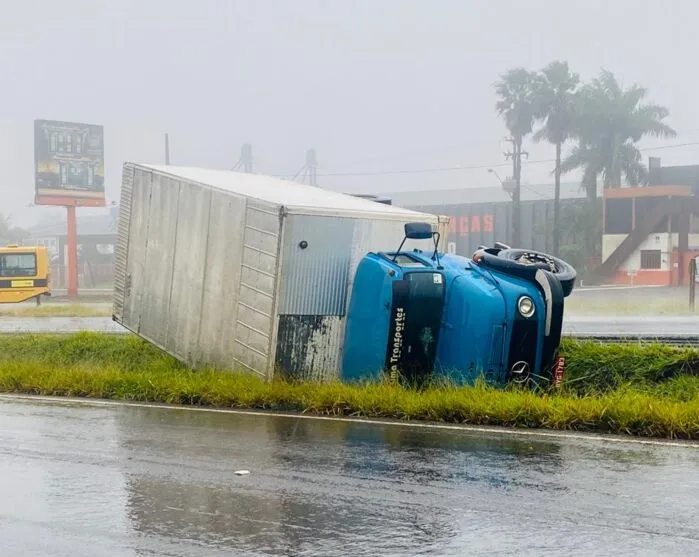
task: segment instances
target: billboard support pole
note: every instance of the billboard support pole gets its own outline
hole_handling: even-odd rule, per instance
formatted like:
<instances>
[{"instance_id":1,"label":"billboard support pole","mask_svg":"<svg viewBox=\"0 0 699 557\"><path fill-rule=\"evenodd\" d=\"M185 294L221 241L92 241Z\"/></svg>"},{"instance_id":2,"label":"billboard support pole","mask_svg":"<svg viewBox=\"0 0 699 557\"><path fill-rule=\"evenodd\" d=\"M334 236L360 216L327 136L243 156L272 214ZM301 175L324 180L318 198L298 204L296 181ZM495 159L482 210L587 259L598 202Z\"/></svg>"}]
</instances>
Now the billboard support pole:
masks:
<instances>
[{"instance_id":1,"label":"billboard support pole","mask_svg":"<svg viewBox=\"0 0 699 557\"><path fill-rule=\"evenodd\" d=\"M68 249L67 272L67 292L69 297L73 297L77 296L78 290L78 279L77 250L77 228L76 207L73 205L66 206L67 214L67 245Z\"/></svg>"},{"instance_id":2,"label":"billboard support pole","mask_svg":"<svg viewBox=\"0 0 699 557\"><path fill-rule=\"evenodd\" d=\"M103 126L98 125L50 120L34 120L35 173L35 204L40 205L61 207L66 207L67 239L67 249L65 266L68 296L73 297L78 295L78 247L76 207L106 207L104 180L104 139ZM169 138L166 133L167 155L169 160Z\"/></svg>"}]
</instances>

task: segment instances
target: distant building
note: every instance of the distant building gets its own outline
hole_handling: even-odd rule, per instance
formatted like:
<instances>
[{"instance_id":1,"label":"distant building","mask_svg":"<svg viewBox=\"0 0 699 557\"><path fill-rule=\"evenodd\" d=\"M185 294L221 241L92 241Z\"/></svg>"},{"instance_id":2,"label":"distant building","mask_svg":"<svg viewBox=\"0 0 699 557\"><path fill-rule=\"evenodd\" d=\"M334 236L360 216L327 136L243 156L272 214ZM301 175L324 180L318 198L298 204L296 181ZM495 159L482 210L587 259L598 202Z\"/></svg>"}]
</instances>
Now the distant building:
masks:
<instances>
[{"instance_id":1,"label":"distant building","mask_svg":"<svg viewBox=\"0 0 699 557\"><path fill-rule=\"evenodd\" d=\"M485 186L451 189L407 191L385 193L379 195L390 197L393 204L406 207L419 206L451 207L456 205L498 203L511 203L511 196L500 186ZM522 184L520 197L522 202L529 201L554 200L554 183L545 184ZM578 182L566 182L561 184L561 199L581 199L587 195Z\"/></svg>"},{"instance_id":2,"label":"distant building","mask_svg":"<svg viewBox=\"0 0 699 557\"><path fill-rule=\"evenodd\" d=\"M642 187L623 187L604 190L600 184L597 191L603 223L601 261L597 260L595 275L592 280L607 284L668 285L686 284L688 261L699 254L699 165L662 167L658 158L651 158L649 164L649 185ZM389 193L395 205L452 217L449 241L452 251L469 257L480 244L491 245L495 241L509 241L511 234L512 200L500 186L457 189L396 192ZM551 250L554 185L523 185L521 191L521 238L516 242L519 246L544 251ZM586 198L586 194L577 183L563 183L561 187L561 206L574 205ZM582 239L571 236L563 221L561 245L580 245Z\"/></svg>"},{"instance_id":3,"label":"distant building","mask_svg":"<svg viewBox=\"0 0 699 557\"><path fill-rule=\"evenodd\" d=\"M602 264L598 270L599 280L618 284L655 285L676 285L687 284L689 260L699 255L699 165L662 167L659 158L651 158L649 165L649 183L648 187L610 189L604 192L604 225L602 251Z\"/></svg>"},{"instance_id":4,"label":"distant building","mask_svg":"<svg viewBox=\"0 0 699 557\"><path fill-rule=\"evenodd\" d=\"M451 251L468 257L481 245L492 245L495 241L506 242L511 241L512 201L510 195L499 186L453 189L393 192L382 194L390 197L394 205L416 210L440 214L452 217L449 239ZM521 184L521 237L516 244L541 251L550 251L552 247L552 230L554 190L554 184ZM579 202L587 197L579 183L561 183L561 205L565 206ZM564 230L565 239L560 245L580 243L581 239L573 237L571 232Z\"/></svg>"},{"instance_id":5,"label":"distant building","mask_svg":"<svg viewBox=\"0 0 699 557\"><path fill-rule=\"evenodd\" d=\"M117 238L116 219L111 215L78 215L77 222L79 278L80 286L86 288L100 288L112 284L114 253ZM46 246L50 254L52 265L52 278L54 287L64 288L66 280L67 242L66 220L39 224L29 229L22 243Z\"/></svg>"}]
</instances>

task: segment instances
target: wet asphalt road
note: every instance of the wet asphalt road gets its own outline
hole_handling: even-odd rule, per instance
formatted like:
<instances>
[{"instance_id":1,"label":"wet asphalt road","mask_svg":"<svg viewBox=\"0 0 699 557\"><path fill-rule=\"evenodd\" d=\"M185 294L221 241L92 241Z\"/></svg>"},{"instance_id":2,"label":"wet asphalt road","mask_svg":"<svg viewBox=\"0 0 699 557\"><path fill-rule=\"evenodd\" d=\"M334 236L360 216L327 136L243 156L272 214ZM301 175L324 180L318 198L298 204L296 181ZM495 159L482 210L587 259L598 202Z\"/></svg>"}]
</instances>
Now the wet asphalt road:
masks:
<instances>
[{"instance_id":1,"label":"wet asphalt road","mask_svg":"<svg viewBox=\"0 0 699 557\"><path fill-rule=\"evenodd\" d=\"M108 317L34 317L0 316L0 333L71 333L83 331L90 331L110 333L127 333L128 331L120 325L114 322Z\"/></svg>"},{"instance_id":2,"label":"wet asphalt road","mask_svg":"<svg viewBox=\"0 0 699 557\"><path fill-rule=\"evenodd\" d=\"M699 316L659 316L650 315L646 316L578 316L564 317L564 334L572 336L578 335L591 336L609 336L616 335L620 336L669 337L681 337L686 336L699 337Z\"/></svg>"},{"instance_id":3,"label":"wet asphalt road","mask_svg":"<svg viewBox=\"0 0 699 557\"><path fill-rule=\"evenodd\" d=\"M0 490L0 534L3 555L72 557L117 556L334 556L497 555L664 556L696 554L699 543L699 447L654 446L575 439L514 438L473 432L276 417L123 406L89 406L66 402L39 402L0 397ZM236 476L238 469L249 469L250 475Z\"/></svg>"},{"instance_id":4,"label":"wet asphalt road","mask_svg":"<svg viewBox=\"0 0 699 557\"><path fill-rule=\"evenodd\" d=\"M565 316L564 321L564 335L603 336L646 336L699 337L699 316L650 316ZM14 333L29 332L34 333L57 332L71 333L86 330L113 333L127 333L126 329L115 323L109 317L0 317L0 333Z\"/></svg>"}]
</instances>

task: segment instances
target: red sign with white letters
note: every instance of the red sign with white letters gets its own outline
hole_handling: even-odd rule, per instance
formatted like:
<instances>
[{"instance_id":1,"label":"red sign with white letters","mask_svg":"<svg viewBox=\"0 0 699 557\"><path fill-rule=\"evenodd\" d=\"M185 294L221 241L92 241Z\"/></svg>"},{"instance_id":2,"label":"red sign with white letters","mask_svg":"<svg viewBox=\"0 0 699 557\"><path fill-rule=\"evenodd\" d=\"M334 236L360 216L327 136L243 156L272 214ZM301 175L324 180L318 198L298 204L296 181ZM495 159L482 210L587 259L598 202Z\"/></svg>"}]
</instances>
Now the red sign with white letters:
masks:
<instances>
[{"instance_id":1,"label":"red sign with white letters","mask_svg":"<svg viewBox=\"0 0 699 557\"><path fill-rule=\"evenodd\" d=\"M493 225L494 219L492 214L485 214L481 215L450 216L450 234L457 234L461 237L467 237L470 233L493 232Z\"/></svg>"}]
</instances>

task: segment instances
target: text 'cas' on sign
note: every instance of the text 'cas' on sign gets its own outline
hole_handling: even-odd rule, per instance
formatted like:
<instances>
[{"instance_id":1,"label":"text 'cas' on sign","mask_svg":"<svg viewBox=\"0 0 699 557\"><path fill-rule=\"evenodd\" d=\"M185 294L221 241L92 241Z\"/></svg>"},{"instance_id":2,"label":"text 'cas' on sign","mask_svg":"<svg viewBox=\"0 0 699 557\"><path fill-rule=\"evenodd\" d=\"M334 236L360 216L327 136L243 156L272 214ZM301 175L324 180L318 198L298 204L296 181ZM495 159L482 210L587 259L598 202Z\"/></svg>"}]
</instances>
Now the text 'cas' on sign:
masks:
<instances>
[{"instance_id":1,"label":"text 'cas' on sign","mask_svg":"<svg viewBox=\"0 0 699 557\"><path fill-rule=\"evenodd\" d=\"M492 214L485 214L481 215L459 216L450 216L450 233L454 234L458 234L463 237L467 236L471 233L488 232L493 232L493 223L494 219Z\"/></svg>"}]
</instances>

